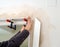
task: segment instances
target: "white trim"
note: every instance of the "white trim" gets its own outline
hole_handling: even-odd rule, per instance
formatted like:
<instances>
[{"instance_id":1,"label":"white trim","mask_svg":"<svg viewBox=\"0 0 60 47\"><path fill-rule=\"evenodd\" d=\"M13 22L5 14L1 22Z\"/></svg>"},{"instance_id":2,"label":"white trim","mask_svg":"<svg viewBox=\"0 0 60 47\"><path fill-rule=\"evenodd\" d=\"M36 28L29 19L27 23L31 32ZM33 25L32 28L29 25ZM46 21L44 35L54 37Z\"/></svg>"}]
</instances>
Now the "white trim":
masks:
<instances>
[{"instance_id":1,"label":"white trim","mask_svg":"<svg viewBox=\"0 0 60 47\"><path fill-rule=\"evenodd\" d=\"M40 21L37 18L34 18L34 26L32 31L33 33L29 35L29 38L28 38L28 47L39 47L39 43L40 41L39 40L40 40L40 27L41 27L41 24ZM32 38L32 36L33 36L33 42L31 42L31 38ZM31 44L31 43L33 43ZM34 32L33 32L34 31ZM33 34L33 35L32 34ZM31 36L32 35L32 36ZM31 46L32 45L32 46Z\"/></svg>"},{"instance_id":2,"label":"white trim","mask_svg":"<svg viewBox=\"0 0 60 47\"><path fill-rule=\"evenodd\" d=\"M34 29L33 41L33 47L39 47L39 42L40 38L39 40L40 36L40 21L36 18L35 17Z\"/></svg>"}]
</instances>

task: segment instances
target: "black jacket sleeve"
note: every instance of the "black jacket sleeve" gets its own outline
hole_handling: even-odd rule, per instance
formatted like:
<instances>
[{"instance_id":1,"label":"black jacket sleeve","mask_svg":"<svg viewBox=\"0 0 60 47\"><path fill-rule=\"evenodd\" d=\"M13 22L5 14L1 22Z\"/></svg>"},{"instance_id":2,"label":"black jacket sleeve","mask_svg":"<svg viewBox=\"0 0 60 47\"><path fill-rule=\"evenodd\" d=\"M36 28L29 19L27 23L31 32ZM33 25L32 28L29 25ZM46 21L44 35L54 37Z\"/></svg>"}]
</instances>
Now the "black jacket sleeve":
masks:
<instances>
[{"instance_id":1,"label":"black jacket sleeve","mask_svg":"<svg viewBox=\"0 0 60 47\"><path fill-rule=\"evenodd\" d=\"M19 47L28 36L29 34L28 30L23 30L21 34L20 32L18 33L9 40L7 41L0 42L0 47Z\"/></svg>"}]
</instances>

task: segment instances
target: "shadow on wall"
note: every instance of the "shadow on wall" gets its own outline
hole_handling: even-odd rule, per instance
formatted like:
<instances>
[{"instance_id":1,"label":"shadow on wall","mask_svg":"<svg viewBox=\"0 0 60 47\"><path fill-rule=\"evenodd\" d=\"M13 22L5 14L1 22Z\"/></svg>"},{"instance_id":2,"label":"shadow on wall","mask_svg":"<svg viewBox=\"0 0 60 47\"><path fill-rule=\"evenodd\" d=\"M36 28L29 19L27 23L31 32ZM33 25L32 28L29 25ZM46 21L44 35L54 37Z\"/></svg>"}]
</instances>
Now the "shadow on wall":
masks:
<instances>
[{"instance_id":1,"label":"shadow on wall","mask_svg":"<svg viewBox=\"0 0 60 47\"><path fill-rule=\"evenodd\" d=\"M33 20L34 17L36 17L40 20L41 24L41 29L40 42L40 47L50 47L50 46L49 33L53 27L50 23L50 21L49 17L47 13L48 12L40 8L31 7L31 6L24 5L22 6L21 6L17 8L13 7L8 9L10 10L8 11L4 11L4 12L0 14L0 18L3 18L1 17L6 18L17 18L30 16L31 16ZM5 8L5 10L6 10L6 9ZM13 9L14 9L14 10L13 11Z\"/></svg>"}]
</instances>

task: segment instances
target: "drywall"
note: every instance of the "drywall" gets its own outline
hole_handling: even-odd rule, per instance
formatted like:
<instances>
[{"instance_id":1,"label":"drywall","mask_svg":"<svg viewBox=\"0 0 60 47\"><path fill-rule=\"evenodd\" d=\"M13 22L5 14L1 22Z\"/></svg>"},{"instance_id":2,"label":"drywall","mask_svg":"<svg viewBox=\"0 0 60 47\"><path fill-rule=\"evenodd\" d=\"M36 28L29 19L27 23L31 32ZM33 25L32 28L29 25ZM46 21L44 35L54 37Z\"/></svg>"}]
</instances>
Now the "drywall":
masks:
<instances>
[{"instance_id":1,"label":"drywall","mask_svg":"<svg viewBox=\"0 0 60 47\"><path fill-rule=\"evenodd\" d=\"M59 33L60 29L60 20L59 22L60 18L60 15L59 17L60 13L59 14L60 10L59 7L60 9L60 1L58 0L56 1L58 2L56 6L56 4L53 4L54 6L49 6L47 2L47 0L32 0L34 1L30 0L32 1L28 0L29 1L25 0L27 1L22 0L24 1L20 1L20 4L15 2L15 5L10 6L12 5L10 4L9 6L11 7L6 7L9 5L5 5L3 8L3 4L2 6L1 4L2 8L0 8L1 12L0 10L0 18L3 18L1 17L5 18L18 18L27 16L36 17L40 20L42 24L41 27L41 37L40 35L41 38L40 43L40 47L59 47L60 45L60 36L59 38L60 34L60 31ZM32 45L32 44L31 42L31 47ZM31 40L32 43L32 40L31 38ZM17 2L19 2L18 0ZM32 35L30 36L32 37ZM51 1L52 1L53 0L51 0ZM54 3L54 0L53 1ZM41 4L41 2L42 2L42 3ZM13 3L12 2L12 4L13 4ZM12 16L13 16L14 17L12 17ZM32 31L33 31L33 30L32 29ZM52 5L52 4L51 4L51 5Z\"/></svg>"}]
</instances>

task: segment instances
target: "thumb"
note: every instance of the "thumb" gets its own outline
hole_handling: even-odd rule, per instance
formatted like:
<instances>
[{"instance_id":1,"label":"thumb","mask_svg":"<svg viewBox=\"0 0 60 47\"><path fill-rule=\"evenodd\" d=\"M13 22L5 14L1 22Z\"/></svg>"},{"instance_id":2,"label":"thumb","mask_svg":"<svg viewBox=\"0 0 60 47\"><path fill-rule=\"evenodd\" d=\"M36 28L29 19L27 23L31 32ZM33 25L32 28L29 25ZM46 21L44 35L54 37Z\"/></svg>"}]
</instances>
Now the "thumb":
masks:
<instances>
[{"instance_id":1,"label":"thumb","mask_svg":"<svg viewBox=\"0 0 60 47\"><path fill-rule=\"evenodd\" d=\"M26 27L22 26L21 31L22 32L25 28Z\"/></svg>"}]
</instances>

